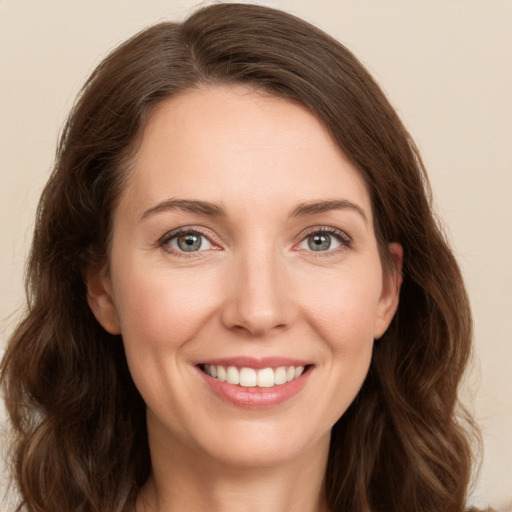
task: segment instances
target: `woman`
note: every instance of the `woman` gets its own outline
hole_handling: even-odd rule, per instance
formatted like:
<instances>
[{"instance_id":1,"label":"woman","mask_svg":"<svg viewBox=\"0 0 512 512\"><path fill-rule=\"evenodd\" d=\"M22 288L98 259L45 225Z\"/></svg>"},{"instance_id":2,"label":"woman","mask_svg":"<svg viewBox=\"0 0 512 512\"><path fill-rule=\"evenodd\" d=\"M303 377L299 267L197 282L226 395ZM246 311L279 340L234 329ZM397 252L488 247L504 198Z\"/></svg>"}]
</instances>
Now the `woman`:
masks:
<instances>
[{"instance_id":1,"label":"woman","mask_svg":"<svg viewBox=\"0 0 512 512\"><path fill-rule=\"evenodd\" d=\"M311 511L463 511L471 469L470 440L474 429L457 404L458 386L470 353L471 323L468 301L458 267L433 217L425 172L413 142L377 85L350 52L317 29L285 13L258 6L221 4L201 9L181 24L163 23L147 29L118 48L99 65L86 84L63 132L54 171L41 197L29 266L29 311L12 337L2 365L2 383L16 438L14 446L15 476L26 509L50 511L298 510Z\"/></svg>"}]
</instances>

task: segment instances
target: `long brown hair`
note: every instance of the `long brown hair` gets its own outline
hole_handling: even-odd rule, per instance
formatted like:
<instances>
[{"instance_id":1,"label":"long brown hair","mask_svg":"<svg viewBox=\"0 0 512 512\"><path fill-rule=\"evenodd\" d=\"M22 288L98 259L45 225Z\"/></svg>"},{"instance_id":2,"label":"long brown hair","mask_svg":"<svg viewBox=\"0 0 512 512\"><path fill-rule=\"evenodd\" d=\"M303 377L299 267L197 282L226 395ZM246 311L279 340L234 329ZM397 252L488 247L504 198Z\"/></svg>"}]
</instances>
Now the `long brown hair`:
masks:
<instances>
[{"instance_id":1,"label":"long brown hair","mask_svg":"<svg viewBox=\"0 0 512 512\"><path fill-rule=\"evenodd\" d=\"M354 402L333 428L324 492L331 510L349 512L379 511L456 512L463 510L471 471L471 422L462 423L457 400L458 387L471 350L471 321L468 300L457 264L433 215L427 178L419 154L398 116L369 74L347 49L313 26L289 14L256 5L218 4L199 10L182 23L161 23L145 30L117 48L98 66L84 87L61 135L55 166L40 200L27 276L27 313L11 338L1 368L2 385L14 432L13 470L22 501L29 511L128 512L151 470L145 422L145 406L128 372L121 337L108 334L100 327L88 307L82 271L89 266L103 263L108 255L111 216L143 128L154 107L165 98L202 84L245 84L306 106L327 128L335 141L360 172L371 196L376 234L385 269L390 265L388 242L397 241L404 247L403 284L398 312L386 334L376 342L368 377Z\"/></svg>"}]
</instances>

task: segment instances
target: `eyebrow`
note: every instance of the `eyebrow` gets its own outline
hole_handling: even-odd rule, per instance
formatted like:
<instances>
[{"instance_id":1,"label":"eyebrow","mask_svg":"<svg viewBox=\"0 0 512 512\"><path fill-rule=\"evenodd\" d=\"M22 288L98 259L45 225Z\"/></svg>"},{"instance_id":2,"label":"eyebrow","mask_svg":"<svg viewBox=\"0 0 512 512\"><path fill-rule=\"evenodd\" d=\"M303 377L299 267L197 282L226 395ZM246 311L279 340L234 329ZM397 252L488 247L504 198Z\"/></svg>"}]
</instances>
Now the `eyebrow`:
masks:
<instances>
[{"instance_id":1,"label":"eyebrow","mask_svg":"<svg viewBox=\"0 0 512 512\"><path fill-rule=\"evenodd\" d=\"M179 210L199 214L217 217L221 217L225 216L225 212L221 205L209 202L197 200L176 199L172 198L161 202L145 211L140 218L141 221L155 214L171 210Z\"/></svg>"},{"instance_id":2,"label":"eyebrow","mask_svg":"<svg viewBox=\"0 0 512 512\"><path fill-rule=\"evenodd\" d=\"M178 210L215 217L225 217L226 213L223 207L218 204L204 201L180 199L171 198L163 201L145 211L140 218L141 221L153 215L170 210ZM333 210L351 210L357 213L361 216L365 223L369 223L367 217L363 209L358 205L350 201L342 199L329 200L309 202L302 203L292 210L289 217L302 217L321 213Z\"/></svg>"},{"instance_id":3,"label":"eyebrow","mask_svg":"<svg viewBox=\"0 0 512 512\"><path fill-rule=\"evenodd\" d=\"M333 210L350 210L355 212L360 215L366 224L368 224L368 219L363 209L358 205L350 201L343 199L334 199L330 200L302 203L292 210L290 217L300 217L322 213Z\"/></svg>"}]
</instances>

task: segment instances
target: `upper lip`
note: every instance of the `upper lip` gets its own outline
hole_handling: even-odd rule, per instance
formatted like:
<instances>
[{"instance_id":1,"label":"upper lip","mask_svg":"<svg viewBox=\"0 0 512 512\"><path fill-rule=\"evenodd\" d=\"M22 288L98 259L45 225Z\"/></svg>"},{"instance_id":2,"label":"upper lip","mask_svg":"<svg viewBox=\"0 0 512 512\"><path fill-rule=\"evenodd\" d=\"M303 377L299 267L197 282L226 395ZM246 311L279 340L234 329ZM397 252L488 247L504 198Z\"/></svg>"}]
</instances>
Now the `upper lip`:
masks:
<instances>
[{"instance_id":1,"label":"upper lip","mask_svg":"<svg viewBox=\"0 0 512 512\"><path fill-rule=\"evenodd\" d=\"M295 366L293 367L312 365L311 361L287 357L276 356L257 358L246 356L236 356L238 357L218 358L205 360L200 362L199 365L206 365L204 364L222 366L247 367L249 368L260 369L272 367L274 368L284 366Z\"/></svg>"}]
</instances>

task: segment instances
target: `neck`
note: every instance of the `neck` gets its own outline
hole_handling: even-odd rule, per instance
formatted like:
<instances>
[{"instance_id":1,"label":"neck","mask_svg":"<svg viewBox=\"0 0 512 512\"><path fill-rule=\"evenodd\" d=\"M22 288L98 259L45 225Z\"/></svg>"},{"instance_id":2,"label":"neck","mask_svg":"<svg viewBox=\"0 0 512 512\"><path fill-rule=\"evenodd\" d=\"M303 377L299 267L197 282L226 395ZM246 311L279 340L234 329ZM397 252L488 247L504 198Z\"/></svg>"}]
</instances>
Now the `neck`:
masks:
<instances>
[{"instance_id":1,"label":"neck","mask_svg":"<svg viewBox=\"0 0 512 512\"><path fill-rule=\"evenodd\" d=\"M150 438L150 445L153 473L141 493L137 502L136 512L176 512L186 510L192 512L207 510L213 512L288 512L293 509L303 512L328 512L323 496L323 480L326 468L329 444L329 438L323 438L293 459L269 465L249 466L233 466L201 454L194 454L186 447L169 442L160 443Z\"/></svg>"}]
</instances>

